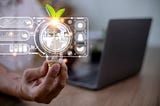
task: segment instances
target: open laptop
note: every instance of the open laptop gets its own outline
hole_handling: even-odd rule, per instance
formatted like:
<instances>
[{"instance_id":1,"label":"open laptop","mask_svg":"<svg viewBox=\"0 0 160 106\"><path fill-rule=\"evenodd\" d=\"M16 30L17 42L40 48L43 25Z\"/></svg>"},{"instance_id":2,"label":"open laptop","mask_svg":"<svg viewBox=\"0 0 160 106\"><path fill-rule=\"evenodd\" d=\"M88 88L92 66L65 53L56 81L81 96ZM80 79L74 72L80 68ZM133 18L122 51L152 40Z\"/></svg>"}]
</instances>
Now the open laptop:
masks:
<instances>
[{"instance_id":1,"label":"open laptop","mask_svg":"<svg viewBox=\"0 0 160 106\"><path fill-rule=\"evenodd\" d=\"M68 83L73 85L77 85L78 86L96 90L104 87L126 78L130 76L134 75L140 71L142 66L143 60L144 55L147 42L147 40L150 28L152 19L144 18L146 19L114 19L109 21L109 24L105 40L104 47L101 58L99 64L92 64L90 63L85 65L81 65L74 68L73 71L81 72L85 71L87 74L82 75L78 76L78 75L74 76L70 75Z\"/></svg>"}]
</instances>

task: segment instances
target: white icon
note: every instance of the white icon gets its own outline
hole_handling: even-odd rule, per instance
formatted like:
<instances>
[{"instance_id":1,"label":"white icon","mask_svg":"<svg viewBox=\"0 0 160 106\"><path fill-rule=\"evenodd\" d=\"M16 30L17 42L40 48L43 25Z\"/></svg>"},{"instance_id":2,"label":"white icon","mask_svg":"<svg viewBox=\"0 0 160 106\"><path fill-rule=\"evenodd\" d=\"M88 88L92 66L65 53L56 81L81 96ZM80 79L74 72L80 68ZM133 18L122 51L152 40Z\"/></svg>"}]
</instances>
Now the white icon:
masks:
<instances>
[{"instance_id":1,"label":"white icon","mask_svg":"<svg viewBox=\"0 0 160 106\"><path fill-rule=\"evenodd\" d=\"M28 37L27 33L23 33L22 36L22 38L26 39Z\"/></svg>"},{"instance_id":2,"label":"white icon","mask_svg":"<svg viewBox=\"0 0 160 106\"><path fill-rule=\"evenodd\" d=\"M77 52L81 54L85 52L85 47L83 46L79 47L78 45L76 48Z\"/></svg>"},{"instance_id":3,"label":"white icon","mask_svg":"<svg viewBox=\"0 0 160 106\"><path fill-rule=\"evenodd\" d=\"M22 52L22 44L19 44L19 52Z\"/></svg>"},{"instance_id":4,"label":"white icon","mask_svg":"<svg viewBox=\"0 0 160 106\"><path fill-rule=\"evenodd\" d=\"M23 45L23 52L27 52L28 50L27 45Z\"/></svg>"},{"instance_id":5,"label":"white icon","mask_svg":"<svg viewBox=\"0 0 160 106\"><path fill-rule=\"evenodd\" d=\"M37 20L38 23L42 22L40 21L42 20Z\"/></svg>"},{"instance_id":6,"label":"white icon","mask_svg":"<svg viewBox=\"0 0 160 106\"><path fill-rule=\"evenodd\" d=\"M13 49L13 45L10 45L10 50L9 48L10 52L11 52L15 51Z\"/></svg>"},{"instance_id":7,"label":"white icon","mask_svg":"<svg viewBox=\"0 0 160 106\"><path fill-rule=\"evenodd\" d=\"M16 43L14 46L14 52L18 52L18 45Z\"/></svg>"},{"instance_id":8,"label":"white icon","mask_svg":"<svg viewBox=\"0 0 160 106\"><path fill-rule=\"evenodd\" d=\"M27 25L31 25L33 23L29 20L25 20L25 24Z\"/></svg>"},{"instance_id":9,"label":"white icon","mask_svg":"<svg viewBox=\"0 0 160 106\"><path fill-rule=\"evenodd\" d=\"M31 45L31 49L35 50L33 49L37 48L33 45Z\"/></svg>"},{"instance_id":10,"label":"white icon","mask_svg":"<svg viewBox=\"0 0 160 106\"><path fill-rule=\"evenodd\" d=\"M78 25L78 28L81 28L79 29L83 28L83 23L78 23L77 27Z\"/></svg>"},{"instance_id":11,"label":"white icon","mask_svg":"<svg viewBox=\"0 0 160 106\"><path fill-rule=\"evenodd\" d=\"M82 33L79 33L78 36L77 41L81 42L84 41L84 37Z\"/></svg>"},{"instance_id":12,"label":"white icon","mask_svg":"<svg viewBox=\"0 0 160 106\"><path fill-rule=\"evenodd\" d=\"M75 22L75 26L76 30L80 31L81 29L81 31L85 29L86 27L86 23L84 21L80 20Z\"/></svg>"}]
</instances>

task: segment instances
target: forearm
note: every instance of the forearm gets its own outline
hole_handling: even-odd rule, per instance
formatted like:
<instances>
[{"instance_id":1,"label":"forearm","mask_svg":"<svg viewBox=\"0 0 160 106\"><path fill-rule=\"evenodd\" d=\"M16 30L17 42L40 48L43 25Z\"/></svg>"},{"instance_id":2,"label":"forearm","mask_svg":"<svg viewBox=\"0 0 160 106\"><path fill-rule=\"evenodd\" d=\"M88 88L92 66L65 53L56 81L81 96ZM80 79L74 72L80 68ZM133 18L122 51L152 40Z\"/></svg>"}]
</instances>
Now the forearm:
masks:
<instances>
[{"instance_id":1,"label":"forearm","mask_svg":"<svg viewBox=\"0 0 160 106\"><path fill-rule=\"evenodd\" d=\"M5 72L1 70L0 71L0 92L3 93L7 94L12 96L19 97L18 92L18 85L20 81L21 78L20 75L9 72Z\"/></svg>"}]
</instances>

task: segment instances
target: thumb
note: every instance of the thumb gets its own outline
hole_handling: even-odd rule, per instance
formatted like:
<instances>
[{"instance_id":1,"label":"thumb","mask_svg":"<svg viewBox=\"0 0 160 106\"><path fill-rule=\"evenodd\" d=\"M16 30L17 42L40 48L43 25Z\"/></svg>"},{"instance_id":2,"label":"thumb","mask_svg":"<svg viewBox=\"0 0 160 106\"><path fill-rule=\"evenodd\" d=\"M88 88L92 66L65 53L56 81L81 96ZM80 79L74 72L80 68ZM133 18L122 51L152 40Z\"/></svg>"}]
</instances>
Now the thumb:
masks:
<instances>
[{"instance_id":1,"label":"thumb","mask_svg":"<svg viewBox=\"0 0 160 106\"><path fill-rule=\"evenodd\" d=\"M46 72L47 74L48 68L48 63L45 61L41 67L37 68L35 68L29 69L24 72L24 76L26 80L30 82L31 81L33 81L41 77L45 76Z\"/></svg>"}]
</instances>

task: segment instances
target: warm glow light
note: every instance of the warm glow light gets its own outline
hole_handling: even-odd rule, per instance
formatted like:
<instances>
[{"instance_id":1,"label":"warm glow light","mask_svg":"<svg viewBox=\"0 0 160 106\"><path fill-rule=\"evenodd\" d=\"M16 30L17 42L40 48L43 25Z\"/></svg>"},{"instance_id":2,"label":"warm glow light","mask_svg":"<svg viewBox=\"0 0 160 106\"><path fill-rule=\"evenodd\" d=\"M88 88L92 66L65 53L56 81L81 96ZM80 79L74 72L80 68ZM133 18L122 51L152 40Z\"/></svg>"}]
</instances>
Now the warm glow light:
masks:
<instances>
[{"instance_id":1,"label":"warm glow light","mask_svg":"<svg viewBox=\"0 0 160 106\"><path fill-rule=\"evenodd\" d=\"M11 37L15 34L13 32L9 32L8 35L8 36L12 36Z\"/></svg>"},{"instance_id":2,"label":"warm glow light","mask_svg":"<svg viewBox=\"0 0 160 106\"><path fill-rule=\"evenodd\" d=\"M71 36L73 36L73 33L71 32L68 34Z\"/></svg>"},{"instance_id":3,"label":"warm glow light","mask_svg":"<svg viewBox=\"0 0 160 106\"><path fill-rule=\"evenodd\" d=\"M15 53L11 54L15 57L17 56L17 53Z\"/></svg>"},{"instance_id":4,"label":"warm glow light","mask_svg":"<svg viewBox=\"0 0 160 106\"><path fill-rule=\"evenodd\" d=\"M51 23L54 27L55 26L59 23L59 19L55 18L54 17L51 21Z\"/></svg>"},{"instance_id":5,"label":"warm glow light","mask_svg":"<svg viewBox=\"0 0 160 106\"><path fill-rule=\"evenodd\" d=\"M68 61L67 57L66 59L65 57L63 60L64 63L67 63Z\"/></svg>"},{"instance_id":6,"label":"warm glow light","mask_svg":"<svg viewBox=\"0 0 160 106\"><path fill-rule=\"evenodd\" d=\"M64 19L62 18L60 18L60 22L63 23L64 23Z\"/></svg>"}]
</instances>

